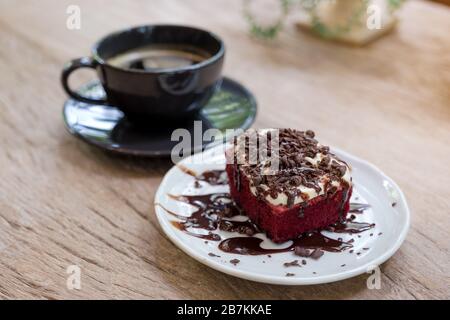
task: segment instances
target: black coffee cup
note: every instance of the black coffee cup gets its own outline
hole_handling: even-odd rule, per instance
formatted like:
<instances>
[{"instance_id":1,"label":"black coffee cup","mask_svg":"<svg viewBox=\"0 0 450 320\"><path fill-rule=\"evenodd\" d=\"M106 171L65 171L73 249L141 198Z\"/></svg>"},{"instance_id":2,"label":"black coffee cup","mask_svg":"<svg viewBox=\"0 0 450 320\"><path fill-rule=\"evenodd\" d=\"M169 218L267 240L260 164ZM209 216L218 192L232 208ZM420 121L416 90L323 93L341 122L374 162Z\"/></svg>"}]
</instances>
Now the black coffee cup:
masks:
<instances>
[{"instance_id":1,"label":"black coffee cup","mask_svg":"<svg viewBox=\"0 0 450 320\"><path fill-rule=\"evenodd\" d=\"M116 107L123 111L126 116L133 119L162 118L181 118L194 114L206 104L221 83L221 73L225 52L224 42L217 36L207 31L186 26L168 25L147 25L133 28L110 34L99 41L92 47L92 56L73 60L64 67L61 77L63 87L69 96L79 101L94 104L108 105ZM208 53L208 57L197 63L171 68L137 69L112 65L108 60L122 53L149 45L172 45L187 46L201 50ZM91 68L96 70L107 97L98 99L84 96L74 91L69 87L68 80L70 74L78 68Z\"/></svg>"}]
</instances>

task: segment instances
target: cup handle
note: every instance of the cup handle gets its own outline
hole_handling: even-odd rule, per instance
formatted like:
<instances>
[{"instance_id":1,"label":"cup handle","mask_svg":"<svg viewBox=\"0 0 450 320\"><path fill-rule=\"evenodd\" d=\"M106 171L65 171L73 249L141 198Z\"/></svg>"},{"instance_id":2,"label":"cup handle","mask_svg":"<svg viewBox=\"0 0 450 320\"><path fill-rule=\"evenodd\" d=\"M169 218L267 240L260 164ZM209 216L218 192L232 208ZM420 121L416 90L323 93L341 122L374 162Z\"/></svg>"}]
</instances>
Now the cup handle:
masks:
<instances>
[{"instance_id":1,"label":"cup handle","mask_svg":"<svg viewBox=\"0 0 450 320\"><path fill-rule=\"evenodd\" d=\"M68 80L71 73L76 70L80 68L90 68L95 70L98 64L96 61L89 57L83 57L78 59L75 59L66 64L63 69L61 75L61 82L64 89L69 96L74 99L83 102L93 104L100 104L104 105L107 104L107 99L105 98L96 99L83 96L74 91L69 87Z\"/></svg>"}]
</instances>

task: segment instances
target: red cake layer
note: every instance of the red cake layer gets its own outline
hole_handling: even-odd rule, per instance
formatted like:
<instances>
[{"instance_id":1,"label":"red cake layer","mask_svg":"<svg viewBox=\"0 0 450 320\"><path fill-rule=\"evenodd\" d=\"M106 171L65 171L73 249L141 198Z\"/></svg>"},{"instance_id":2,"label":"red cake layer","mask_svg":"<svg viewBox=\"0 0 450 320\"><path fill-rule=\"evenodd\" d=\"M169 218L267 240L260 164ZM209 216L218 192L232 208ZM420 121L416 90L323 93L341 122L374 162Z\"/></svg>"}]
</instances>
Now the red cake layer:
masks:
<instances>
[{"instance_id":1,"label":"red cake layer","mask_svg":"<svg viewBox=\"0 0 450 320\"><path fill-rule=\"evenodd\" d=\"M231 195L234 200L245 212L253 222L265 232L269 238L278 243L286 241L297 237L302 233L325 227L338 221L341 214L344 219L348 211L352 187L347 188L341 187L332 195L322 195L288 208L287 206L273 205L266 201L260 200L251 192L249 179L243 174L235 175L235 164L227 164L226 169L229 181ZM240 182L236 184L235 177L239 178Z\"/></svg>"}]
</instances>

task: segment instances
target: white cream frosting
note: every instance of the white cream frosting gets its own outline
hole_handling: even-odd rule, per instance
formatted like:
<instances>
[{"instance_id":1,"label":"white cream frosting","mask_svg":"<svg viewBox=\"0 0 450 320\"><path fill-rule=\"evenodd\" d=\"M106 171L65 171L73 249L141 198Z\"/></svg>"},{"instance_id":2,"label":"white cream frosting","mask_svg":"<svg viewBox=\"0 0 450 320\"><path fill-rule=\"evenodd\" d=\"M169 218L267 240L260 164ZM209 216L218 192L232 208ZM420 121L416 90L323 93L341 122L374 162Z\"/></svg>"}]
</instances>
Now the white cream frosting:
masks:
<instances>
[{"instance_id":1,"label":"white cream frosting","mask_svg":"<svg viewBox=\"0 0 450 320\"><path fill-rule=\"evenodd\" d=\"M307 195L308 200L324 194L325 192L324 188L326 184L330 179L328 174L324 174L319 180L318 185L321 189L319 193L315 189L300 185L296 189L301 193ZM331 154L327 154L331 159L330 163L333 161L346 166L346 170L345 174L341 178L343 182L347 185L352 185L351 176L351 168L345 163L339 160ZM277 197L273 198L269 195L265 196L266 201L267 201L273 205L287 205L288 201L288 197L286 193L282 192L283 193L278 193ZM317 166L325 155L321 153L317 153L314 158L305 157L305 159L313 165ZM299 195L294 198L294 205L301 203L306 201ZM342 182L336 181L332 181L331 185L338 188L341 186ZM253 195L257 195L256 187L252 186L251 185L250 189ZM267 190L268 186L264 184L259 185L265 190Z\"/></svg>"}]
</instances>

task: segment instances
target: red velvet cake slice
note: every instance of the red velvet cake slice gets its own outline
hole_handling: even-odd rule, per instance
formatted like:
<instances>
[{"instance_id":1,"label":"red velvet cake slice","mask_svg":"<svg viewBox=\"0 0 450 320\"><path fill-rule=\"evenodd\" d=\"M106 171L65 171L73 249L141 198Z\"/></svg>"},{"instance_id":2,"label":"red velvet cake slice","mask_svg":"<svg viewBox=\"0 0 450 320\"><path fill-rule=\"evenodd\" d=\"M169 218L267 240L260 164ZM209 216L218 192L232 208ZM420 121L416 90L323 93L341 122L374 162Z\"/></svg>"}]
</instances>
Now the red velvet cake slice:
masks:
<instances>
[{"instance_id":1,"label":"red velvet cake slice","mask_svg":"<svg viewBox=\"0 0 450 320\"><path fill-rule=\"evenodd\" d=\"M291 129L271 129L269 130L248 131L236 139L234 146L227 151L227 164L226 169L229 180L231 196L236 203L249 217L260 228L266 232L267 236L275 242L283 242L297 237L303 233L328 226L345 218L349 208L349 201L352 190L352 185L349 166L330 151L328 147L321 145L314 139L315 133L309 130L305 132ZM254 145L261 146L259 139L276 135L278 148L277 156L279 160L277 170L267 174L267 167L271 165L270 158L255 162L249 154ZM252 144L250 137L255 137L259 140ZM270 145L266 150L271 154Z\"/></svg>"}]
</instances>

